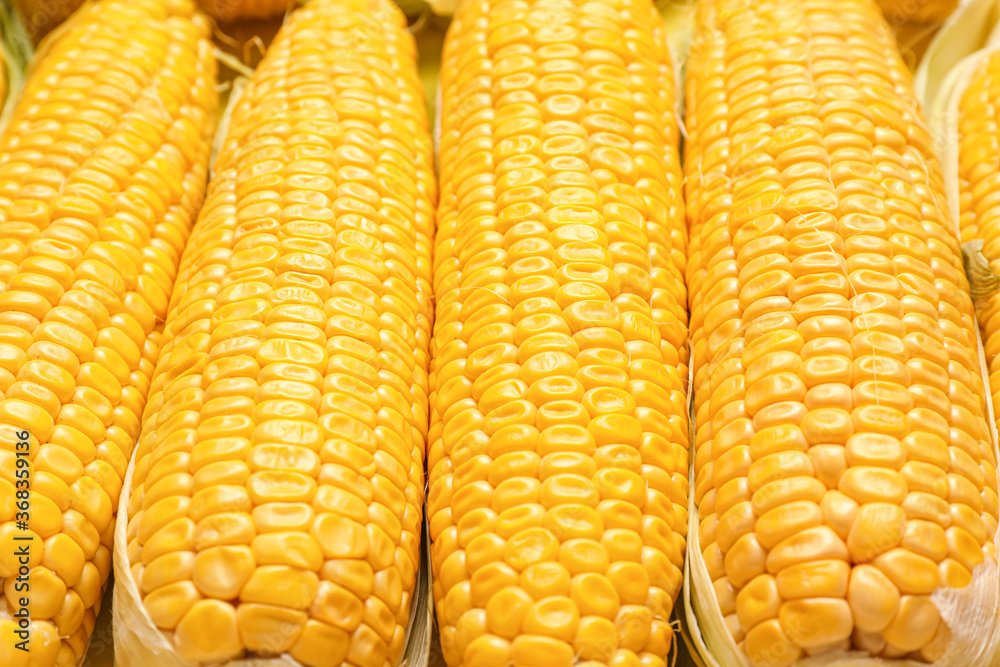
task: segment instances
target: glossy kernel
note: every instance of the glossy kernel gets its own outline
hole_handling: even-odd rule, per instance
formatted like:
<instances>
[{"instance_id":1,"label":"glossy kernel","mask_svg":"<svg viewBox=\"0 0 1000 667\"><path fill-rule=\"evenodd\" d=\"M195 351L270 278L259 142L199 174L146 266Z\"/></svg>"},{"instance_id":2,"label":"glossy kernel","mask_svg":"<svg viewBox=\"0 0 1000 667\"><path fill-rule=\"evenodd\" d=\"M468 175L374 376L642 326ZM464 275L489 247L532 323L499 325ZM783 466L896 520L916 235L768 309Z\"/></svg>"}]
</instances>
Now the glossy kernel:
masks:
<instances>
[{"instance_id":1,"label":"glossy kernel","mask_svg":"<svg viewBox=\"0 0 1000 667\"><path fill-rule=\"evenodd\" d=\"M0 142L0 161L7 165L0 176L0 382L0 439L11 458L0 456L4 477L12 482L30 472L27 530L15 525L15 486L0 482L0 569L8 611L19 609L26 590L17 590L16 567L26 566L31 632L25 666L77 665L83 660L110 570L115 520L127 466L139 435L181 253L203 198L218 99L209 25L189 0L168 3L101 0L68 15L82 3L71 2L48 8L20 2L33 37L40 38L54 22L66 21L33 61L19 97L24 107L13 109ZM137 559L137 590L153 593L148 614L156 626L173 628L201 595L190 579L190 561L152 564L167 551L185 550L180 538L165 552L155 543ZM187 495L184 478L170 479L164 465L148 506L151 523L171 525L177 505L153 507L156 494ZM25 563L9 562L19 545L31 547ZM1 651L0 663L21 664L21 658ZM175 412L182 400L166 406Z\"/></svg>"},{"instance_id":2,"label":"glossy kernel","mask_svg":"<svg viewBox=\"0 0 1000 667\"><path fill-rule=\"evenodd\" d=\"M434 251L435 327L432 343L428 510L443 656L448 665L659 665L670 646L663 633L681 585L687 512L687 296L682 274L688 256L672 66L660 17L649 0L549 3L473 0L459 5L448 31L441 64L438 225Z\"/></svg>"},{"instance_id":3,"label":"glossy kernel","mask_svg":"<svg viewBox=\"0 0 1000 667\"><path fill-rule=\"evenodd\" d=\"M982 636L963 638L939 629L946 610L935 603L955 594L991 609L996 603L976 587L976 570L995 562L992 528L997 522L995 457L984 398L992 391L981 372L977 316L989 373L996 375L996 294L979 294L974 272L969 279L955 229L965 242L981 240L991 272L1000 256L996 220L997 81L995 55L982 55L963 84L957 140L946 149L958 155L959 221L953 218L938 148L917 104L913 79L894 43L901 21L942 21L956 3L806 0L802 2L709 0L696 7L686 88L685 196L690 240L687 267L693 373L693 497L699 509L693 580L710 577L693 595L714 601L713 619L699 619L703 633L728 632L730 637L708 637L718 662L740 662L717 647L733 645L752 667L784 667L803 661L936 659L950 651L960 654L984 650Z\"/></svg>"},{"instance_id":4,"label":"glossy kernel","mask_svg":"<svg viewBox=\"0 0 1000 667\"><path fill-rule=\"evenodd\" d=\"M199 664L289 656L307 667L347 662L360 667L383 667L400 661L420 567L425 445L427 439L432 278L431 245L437 199L431 140L416 63L416 46L395 4L317 0L290 12L221 130L205 204L193 189L204 175L177 189L201 208L189 239L178 236L162 251L181 259L179 265L163 267L176 289L152 295L159 349L150 352L149 407L126 424L137 440L126 530L133 571L141 574L143 602L181 658ZM107 421L106 406L83 390L108 377L89 368L74 372L76 401ZM206 3L218 18L265 17L267 3ZM95 339L128 360L142 341L125 325L122 336ZM83 489L71 501L71 508L103 520L103 509ZM440 572L440 581L470 581L465 562L454 558ZM128 225L148 214L143 190L123 215ZM120 281L153 294L144 276L125 269ZM69 391L62 373L45 368L52 393ZM88 268L88 279L119 290L112 277ZM60 343L87 356L87 341L68 338ZM57 291L50 281L36 283L47 298ZM178 572L168 573L160 560L177 558ZM51 328L45 341L61 337L62 329ZM152 180L145 187L156 193L161 183ZM99 257L119 255L105 247ZM115 227L115 237L132 231ZM471 510L481 498L467 498Z\"/></svg>"}]
</instances>

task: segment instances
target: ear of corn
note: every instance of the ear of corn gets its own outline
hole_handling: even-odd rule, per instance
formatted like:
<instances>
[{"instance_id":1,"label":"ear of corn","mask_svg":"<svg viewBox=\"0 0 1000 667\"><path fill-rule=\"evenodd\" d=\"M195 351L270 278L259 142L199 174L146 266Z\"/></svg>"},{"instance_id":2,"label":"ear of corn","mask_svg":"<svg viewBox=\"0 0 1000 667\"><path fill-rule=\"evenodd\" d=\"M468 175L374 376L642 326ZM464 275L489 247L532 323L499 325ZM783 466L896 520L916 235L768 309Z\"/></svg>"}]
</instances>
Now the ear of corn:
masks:
<instances>
[{"instance_id":1,"label":"ear of corn","mask_svg":"<svg viewBox=\"0 0 1000 667\"><path fill-rule=\"evenodd\" d=\"M81 662L111 567L112 533L122 480L139 428L177 264L203 193L215 108L215 66L205 18L187 1L101 0L75 16L34 68L0 143L0 501L0 571L6 604L0 607L0 663L8 667L71 665ZM15 490L24 479L15 444L26 430L30 447L26 529L16 524ZM31 619L29 653L16 649L14 614L23 607L26 598ZM21 585L22 547L28 548L29 595Z\"/></svg>"},{"instance_id":2,"label":"ear of corn","mask_svg":"<svg viewBox=\"0 0 1000 667\"><path fill-rule=\"evenodd\" d=\"M866 0L805 0L801 2L708 0L701 3L688 71L685 166L692 251L689 264L696 420L694 494L698 506L697 547L691 554L699 625L708 632L713 664L782 667L809 656L848 651L877 660L936 661L948 652L962 664L985 664L996 641L996 574L997 482L995 445L989 429L971 299L932 141L917 108L911 81L876 6ZM989 141L968 155L984 177L992 178Z\"/></svg>"},{"instance_id":3,"label":"ear of corn","mask_svg":"<svg viewBox=\"0 0 1000 667\"><path fill-rule=\"evenodd\" d=\"M1000 234L997 216L991 201L1000 190L995 172L1000 168L997 155L990 152L1000 140L1000 133L993 125L998 114L995 108L1000 70L999 42L995 33L989 40L990 45L954 67L939 91L932 117L936 138L942 148L946 188L952 210L958 214L957 220L984 347L983 361L992 400L992 418L996 420L1000 397L1000 358L998 351L1000 326L996 316L1000 300L1000 252L997 245ZM1000 664L999 645L991 664Z\"/></svg>"},{"instance_id":4,"label":"ear of corn","mask_svg":"<svg viewBox=\"0 0 1000 667\"><path fill-rule=\"evenodd\" d=\"M440 203L435 258L436 323L433 350L428 516L433 544L434 589L443 655L448 664L569 667L572 663L664 666L673 639L669 618L681 581L687 517L686 316L682 275L686 250L672 70L660 17L648 0L537 2L470 0L461 4L446 37L441 76Z\"/></svg>"},{"instance_id":5,"label":"ear of corn","mask_svg":"<svg viewBox=\"0 0 1000 667\"><path fill-rule=\"evenodd\" d=\"M247 656L289 656L303 665L392 666L401 655L420 556L430 323L430 247L435 199L431 142L415 60L415 45L397 8L385 0L312 0L289 16L235 106L203 208L182 262L143 425L127 500L128 524L119 528L116 576L124 604L138 606L145 620L122 616L115 630L118 654L131 656L132 665L221 663Z\"/></svg>"},{"instance_id":6,"label":"ear of corn","mask_svg":"<svg viewBox=\"0 0 1000 667\"><path fill-rule=\"evenodd\" d=\"M955 105L951 110L955 119L954 134L949 133L948 138L956 143L946 151L946 157L958 157L949 166L955 168L954 191L958 204L961 241L980 249L971 253L973 261L974 294L979 300L977 305L994 407L1000 398L1000 325L997 315L1000 304L1000 277L1000 218L994 200L1000 192L1000 133L995 125L1000 114L996 107L1000 94L1000 53L995 46L992 52L984 53L967 64L967 77L953 90Z\"/></svg>"}]
</instances>

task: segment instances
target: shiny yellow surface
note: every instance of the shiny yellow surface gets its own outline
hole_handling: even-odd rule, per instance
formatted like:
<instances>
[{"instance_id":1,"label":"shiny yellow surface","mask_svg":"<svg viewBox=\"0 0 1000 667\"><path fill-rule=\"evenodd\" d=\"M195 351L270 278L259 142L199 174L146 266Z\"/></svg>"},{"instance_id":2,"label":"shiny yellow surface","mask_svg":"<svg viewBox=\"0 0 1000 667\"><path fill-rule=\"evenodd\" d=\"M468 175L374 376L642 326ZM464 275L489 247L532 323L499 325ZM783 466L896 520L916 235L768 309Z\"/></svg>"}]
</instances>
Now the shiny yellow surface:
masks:
<instances>
[{"instance_id":1,"label":"shiny yellow surface","mask_svg":"<svg viewBox=\"0 0 1000 667\"><path fill-rule=\"evenodd\" d=\"M647 0L576 2L470 0L461 5L446 38L441 68L442 114L439 158L441 195L434 276L437 305L432 355L432 419L428 455L430 486L428 504L436 601L443 656L448 664L562 667L576 662L663 667L671 646L670 612L681 585L687 514L686 320L683 272L686 249L672 71L661 18Z\"/></svg>"},{"instance_id":2,"label":"shiny yellow surface","mask_svg":"<svg viewBox=\"0 0 1000 667\"><path fill-rule=\"evenodd\" d=\"M432 169L432 146L415 65L415 45L397 8L388 1L313 0L288 18L236 105L208 193L180 270L138 450L129 509L129 557L147 611L184 659L203 663L286 652L305 665L394 666L401 652L419 558L430 321L430 240L436 195ZM375 16L378 31L364 32Z\"/></svg>"},{"instance_id":3,"label":"shiny yellow surface","mask_svg":"<svg viewBox=\"0 0 1000 667\"><path fill-rule=\"evenodd\" d=\"M993 541L997 524L996 461L987 424L970 296L930 136L916 108L910 76L875 5L867 0L762 1L749 6L738 0L706 0L701 4L688 69L685 170L692 253L688 267L697 426L695 468L702 554L731 633L754 667L780 667L809 655L853 648L886 658L936 659L946 650L951 636L929 596L942 586L965 587L978 563L994 558Z\"/></svg>"},{"instance_id":4,"label":"shiny yellow surface","mask_svg":"<svg viewBox=\"0 0 1000 667\"><path fill-rule=\"evenodd\" d=\"M1000 54L982 58L960 100L958 107L958 178L960 201L960 215L961 241L983 240L983 254L993 272L1000 273L1000 214L996 206L996 194L1000 189L1000 133L996 125L1000 112L997 107L1000 96ZM1000 398L1000 327L1000 295L994 293L978 304L981 331L990 377L990 390L995 406Z\"/></svg>"},{"instance_id":5,"label":"shiny yellow surface","mask_svg":"<svg viewBox=\"0 0 1000 667\"><path fill-rule=\"evenodd\" d=\"M160 328L183 247L202 197L215 110L215 71L206 19L187 1L101 0L75 16L36 64L11 121L0 140L0 378L0 499L0 575L9 607L0 612L0 665L74 665L80 660L100 606L101 591L111 568L110 547L122 478L135 441L161 337ZM14 551L18 534L30 536L32 639L30 657L12 647L10 610L19 608ZM14 523L15 431L30 432L32 493L27 532Z\"/></svg>"}]
</instances>

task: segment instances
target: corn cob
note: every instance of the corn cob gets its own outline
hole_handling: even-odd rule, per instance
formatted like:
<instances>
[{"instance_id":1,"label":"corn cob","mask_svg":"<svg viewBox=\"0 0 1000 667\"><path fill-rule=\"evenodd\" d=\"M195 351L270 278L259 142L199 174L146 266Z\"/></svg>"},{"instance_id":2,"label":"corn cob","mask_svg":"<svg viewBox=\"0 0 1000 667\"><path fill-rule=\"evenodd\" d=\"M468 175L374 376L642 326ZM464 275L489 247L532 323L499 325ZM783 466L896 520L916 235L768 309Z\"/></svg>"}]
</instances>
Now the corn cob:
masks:
<instances>
[{"instance_id":1,"label":"corn cob","mask_svg":"<svg viewBox=\"0 0 1000 667\"><path fill-rule=\"evenodd\" d=\"M896 27L907 22L926 23L941 23L954 11L959 4L959 0L877 0L885 18L891 26Z\"/></svg>"},{"instance_id":2,"label":"corn cob","mask_svg":"<svg viewBox=\"0 0 1000 667\"><path fill-rule=\"evenodd\" d=\"M401 654L419 558L423 494L423 456L427 425L427 372L430 325L430 242L436 198L430 141L413 40L399 11L387 0L311 0L286 20L234 109L203 208L182 262L137 451L128 508L126 567L115 576L135 587L146 613L170 644L168 650L184 664L223 662L241 657L288 654L303 665L392 666Z\"/></svg>"},{"instance_id":3,"label":"corn cob","mask_svg":"<svg viewBox=\"0 0 1000 667\"><path fill-rule=\"evenodd\" d=\"M136 438L160 339L158 320L164 319L178 260L203 194L215 108L215 69L207 21L188 0L101 0L74 16L35 67L0 143L0 508L0 571L6 603L0 611L0 664L9 667L76 664L82 659L110 569L114 518L124 473ZM29 654L15 649L17 624L11 614L20 611L25 594L19 583L19 546L29 549L31 638ZM24 481L15 443L30 433L28 529L15 522L15 489Z\"/></svg>"},{"instance_id":4,"label":"corn cob","mask_svg":"<svg viewBox=\"0 0 1000 667\"><path fill-rule=\"evenodd\" d=\"M551 1L469 0L461 4L446 37L441 73L443 101L439 158L441 195L435 257L436 322L432 350L432 423L428 449L430 482L428 503L435 595L443 655L448 664L565 667L575 662L662 667L671 645L670 612L680 588L687 519L686 319L683 275L686 247L671 64L661 20L649 0Z\"/></svg>"},{"instance_id":5,"label":"corn cob","mask_svg":"<svg viewBox=\"0 0 1000 667\"><path fill-rule=\"evenodd\" d=\"M1000 131L995 125L1000 115L996 106L1000 100L1000 50L979 58L965 89L960 94L958 109L958 181L961 241L966 242L983 241L982 251L993 273L1000 275L1000 218L995 203L1000 175ZM990 388L994 405L1000 405L1000 335L1000 320L997 315L1000 304L1000 295L993 286L979 304L979 320L990 378Z\"/></svg>"},{"instance_id":6,"label":"corn cob","mask_svg":"<svg viewBox=\"0 0 1000 667\"><path fill-rule=\"evenodd\" d=\"M800 2L705 0L700 7L688 72L687 106L686 187L692 251L688 269L694 354L695 496L699 512L697 566L708 572L716 617L724 619L730 643L754 667L782 667L810 655L853 649L872 656L934 661L951 649L978 665L996 615L996 590L975 583L977 572L994 569L997 516L996 454L988 426L971 300L930 137L916 105L910 76L894 47L891 32L869 0L804 0ZM955 627L931 595L969 586L967 601L978 603L981 627Z\"/></svg>"}]
</instances>

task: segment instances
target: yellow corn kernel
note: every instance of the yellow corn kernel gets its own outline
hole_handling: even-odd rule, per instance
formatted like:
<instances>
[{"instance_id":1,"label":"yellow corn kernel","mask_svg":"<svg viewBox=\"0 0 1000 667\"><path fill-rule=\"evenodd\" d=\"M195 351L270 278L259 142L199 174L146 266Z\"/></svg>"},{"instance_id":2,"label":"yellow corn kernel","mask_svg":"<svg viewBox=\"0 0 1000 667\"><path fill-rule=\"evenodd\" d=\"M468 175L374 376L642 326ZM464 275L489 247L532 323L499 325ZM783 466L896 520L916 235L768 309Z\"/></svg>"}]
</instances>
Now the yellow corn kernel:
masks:
<instances>
[{"instance_id":1,"label":"yellow corn kernel","mask_svg":"<svg viewBox=\"0 0 1000 667\"><path fill-rule=\"evenodd\" d=\"M746 658L752 667L784 667L803 657L856 650L884 659L941 655L953 637L936 632L941 618L932 596L938 590L969 585L978 564L992 560L997 517L995 451L987 424L971 300L931 138L915 102L911 78L894 46L891 31L872 0L741 3L737 0L708 0L699 6L687 81L686 197L692 250L688 265L696 420L695 492L700 524L696 570L707 573L712 585L694 594L716 596L711 625L733 636L712 645L732 645L744 656L716 656L722 663ZM992 133L966 167L984 179L994 177L998 132ZM984 90L976 95L967 122L989 126L993 98ZM979 655L982 632L952 649ZM973 234L975 215L963 211Z\"/></svg>"},{"instance_id":2,"label":"yellow corn kernel","mask_svg":"<svg viewBox=\"0 0 1000 667\"><path fill-rule=\"evenodd\" d=\"M26 605L34 631L29 643L30 666L80 664L111 566L110 549L119 494L153 367L142 358L154 355L159 345L158 319L167 315L160 302L171 293L179 256L203 196L217 99L209 22L189 0L99 0L78 11L38 54L0 144L0 286L0 385L0 437L12 456L0 458L5 494L26 493L22 507L3 503L0 513L0 578L4 578L5 619ZM21 572L30 585L30 597L18 583ZM15 554L24 545L31 553L24 562ZM15 462L14 451L28 455Z\"/></svg>"},{"instance_id":3,"label":"yellow corn kernel","mask_svg":"<svg viewBox=\"0 0 1000 667\"><path fill-rule=\"evenodd\" d=\"M1000 71L1000 55L995 54L981 58L960 98L958 108L958 180L960 199L960 227L962 242L983 241L982 252L994 272L1000 268L1000 226L994 201L999 181L997 174L998 158L990 149L1000 144L1000 134L989 125L996 114L993 109L994 94L1000 87L995 73ZM992 292L979 305L979 319L990 378L992 398L995 406L999 397L997 381L1000 376L1000 335L1000 319L997 314L1000 303L1000 295ZM996 499L996 489L993 488L992 498Z\"/></svg>"},{"instance_id":4,"label":"yellow corn kernel","mask_svg":"<svg viewBox=\"0 0 1000 667\"><path fill-rule=\"evenodd\" d=\"M121 527L132 569L141 565L141 601L167 641L162 649L197 664L287 654L310 667L348 661L361 667L395 664L401 655L420 559L431 305L430 243L436 199L431 140L417 71L415 43L400 12L387 0L312 0L289 16L234 107L208 193L179 270L135 458L127 527ZM373 10L386 21L366 32Z\"/></svg>"},{"instance_id":5,"label":"yellow corn kernel","mask_svg":"<svg viewBox=\"0 0 1000 667\"><path fill-rule=\"evenodd\" d=\"M443 58L440 163L441 200L435 258L436 319L432 359L429 513L437 607L444 657L449 665L570 665L576 656L604 664L639 665L648 654L667 655L671 636L664 631L680 587L687 519L686 298L682 278L686 247L671 64L659 15L647 0L552 3L476 0L461 4L447 35Z\"/></svg>"}]
</instances>

